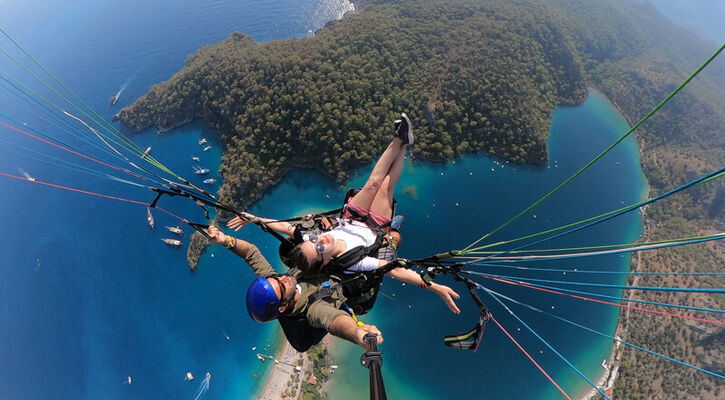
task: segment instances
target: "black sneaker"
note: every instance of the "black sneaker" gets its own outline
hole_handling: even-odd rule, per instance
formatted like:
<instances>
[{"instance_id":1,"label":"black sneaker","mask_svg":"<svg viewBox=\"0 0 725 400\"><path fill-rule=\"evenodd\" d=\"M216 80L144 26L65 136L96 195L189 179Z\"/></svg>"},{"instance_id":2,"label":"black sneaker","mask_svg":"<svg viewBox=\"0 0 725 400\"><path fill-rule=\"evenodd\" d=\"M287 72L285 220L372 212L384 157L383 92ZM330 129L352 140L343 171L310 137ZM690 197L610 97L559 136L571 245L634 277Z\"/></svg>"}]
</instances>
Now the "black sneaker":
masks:
<instances>
[{"instance_id":1,"label":"black sneaker","mask_svg":"<svg viewBox=\"0 0 725 400\"><path fill-rule=\"evenodd\" d=\"M412 127L410 121L408 117L405 113L401 113L401 117L402 119L394 121L394 130L395 128L394 136L400 138L404 144L413 144L413 140Z\"/></svg>"}]
</instances>

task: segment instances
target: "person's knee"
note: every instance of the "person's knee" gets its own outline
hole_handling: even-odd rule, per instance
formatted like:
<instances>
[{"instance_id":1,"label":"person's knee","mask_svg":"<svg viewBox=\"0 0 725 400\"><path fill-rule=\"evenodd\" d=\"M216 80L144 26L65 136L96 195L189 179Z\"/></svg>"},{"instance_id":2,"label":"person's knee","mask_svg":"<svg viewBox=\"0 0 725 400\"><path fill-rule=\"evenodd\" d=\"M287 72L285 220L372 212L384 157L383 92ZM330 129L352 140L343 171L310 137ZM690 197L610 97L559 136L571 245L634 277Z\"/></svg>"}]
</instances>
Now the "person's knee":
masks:
<instances>
[{"instance_id":1,"label":"person's knee","mask_svg":"<svg viewBox=\"0 0 725 400\"><path fill-rule=\"evenodd\" d=\"M377 193L383 185L384 177L377 176L373 175L371 175L366 183L363 188L363 190L367 190L372 192L373 193Z\"/></svg>"},{"instance_id":2,"label":"person's knee","mask_svg":"<svg viewBox=\"0 0 725 400\"><path fill-rule=\"evenodd\" d=\"M380 183L379 187L377 191L378 195L387 196L391 188L390 187L390 176L385 176L385 177Z\"/></svg>"},{"instance_id":3,"label":"person's knee","mask_svg":"<svg viewBox=\"0 0 725 400\"><path fill-rule=\"evenodd\" d=\"M382 182L382 185L383 189L387 190L389 188L391 181L390 175L386 175Z\"/></svg>"}]
</instances>

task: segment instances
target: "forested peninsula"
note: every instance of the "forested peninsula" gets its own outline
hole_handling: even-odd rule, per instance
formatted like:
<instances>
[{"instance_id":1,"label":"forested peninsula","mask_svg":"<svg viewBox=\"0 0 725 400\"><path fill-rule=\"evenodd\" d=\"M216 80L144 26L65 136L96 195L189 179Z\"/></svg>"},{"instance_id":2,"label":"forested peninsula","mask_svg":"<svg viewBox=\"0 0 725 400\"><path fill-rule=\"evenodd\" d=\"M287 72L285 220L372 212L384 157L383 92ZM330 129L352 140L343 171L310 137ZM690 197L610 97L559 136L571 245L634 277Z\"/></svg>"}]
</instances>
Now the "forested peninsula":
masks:
<instances>
[{"instance_id":1,"label":"forested peninsula","mask_svg":"<svg viewBox=\"0 0 725 400\"><path fill-rule=\"evenodd\" d=\"M601 90L634 124L671 91L715 49L670 23L644 0L369 0L341 20L330 22L313 37L258 44L243 33L234 33L223 42L202 48L188 58L185 68L118 113L122 123L135 132L154 126L163 132L197 118L218 131L225 147L220 173L225 181L219 192L221 201L244 209L294 167L314 168L340 182L346 179L351 169L371 161L390 140L391 122L399 111L406 111L416 123L415 157L439 162L466 153L482 151L518 163L541 164L547 160L546 145L551 114L556 105L577 104L585 98L588 86ZM659 194L725 165L725 81L710 78L725 76L723 60L719 60L635 133L642 148L642 165L650 184L650 196ZM618 334L629 341L714 371L725 370L724 329L634 312L622 314ZM613 392L618 399L717 398L724 386L718 379L626 348L620 356L620 373ZM720 178L648 207L643 241L689 236L725 230L725 186ZM725 266L725 246L718 242L689 248L648 253L634 258L632 268L641 271L714 272ZM725 297L707 294L632 293L636 298L722 309ZM722 277L639 277L629 283L654 286L723 287ZM195 242L189 259L193 266L202 245Z\"/></svg>"}]
</instances>

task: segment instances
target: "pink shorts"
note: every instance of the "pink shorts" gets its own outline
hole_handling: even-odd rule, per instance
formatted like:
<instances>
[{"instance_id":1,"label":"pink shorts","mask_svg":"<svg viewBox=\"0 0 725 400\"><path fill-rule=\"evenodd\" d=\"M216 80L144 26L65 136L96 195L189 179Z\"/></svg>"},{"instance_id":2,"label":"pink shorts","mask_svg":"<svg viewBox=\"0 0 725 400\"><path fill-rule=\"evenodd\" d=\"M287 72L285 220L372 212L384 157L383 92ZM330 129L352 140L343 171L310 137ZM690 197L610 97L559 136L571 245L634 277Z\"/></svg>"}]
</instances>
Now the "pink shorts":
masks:
<instances>
[{"instance_id":1,"label":"pink shorts","mask_svg":"<svg viewBox=\"0 0 725 400\"><path fill-rule=\"evenodd\" d=\"M359 216L364 217L369 215L374 222L379 226L388 225L391 221L391 219L383 216L371 210L365 210L350 201L346 202L347 208L348 208L354 210ZM346 209L341 218L346 218L348 219L353 218L353 214L347 209Z\"/></svg>"}]
</instances>

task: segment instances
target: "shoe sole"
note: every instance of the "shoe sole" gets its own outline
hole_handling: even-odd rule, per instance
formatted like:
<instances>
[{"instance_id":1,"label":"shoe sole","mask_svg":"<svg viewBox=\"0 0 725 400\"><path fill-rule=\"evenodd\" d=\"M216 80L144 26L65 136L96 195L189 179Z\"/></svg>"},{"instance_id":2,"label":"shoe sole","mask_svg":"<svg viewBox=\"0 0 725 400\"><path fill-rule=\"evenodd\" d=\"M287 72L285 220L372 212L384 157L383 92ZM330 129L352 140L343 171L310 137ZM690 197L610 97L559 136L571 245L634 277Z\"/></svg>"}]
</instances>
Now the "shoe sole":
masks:
<instances>
[{"instance_id":1,"label":"shoe sole","mask_svg":"<svg viewBox=\"0 0 725 400\"><path fill-rule=\"evenodd\" d=\"M414 140L413 137L412 130L412 126L410 121L408 117L405 113L401 113L401 117L406 121L408 128L407 132L406 133L406 140L407 138L406 144L412 145Z\"/></svg>"}]
</instances>

